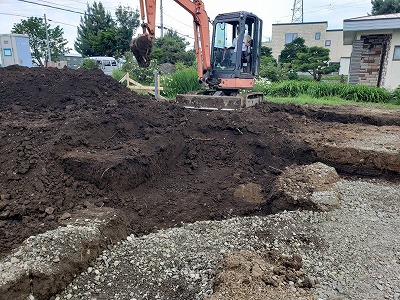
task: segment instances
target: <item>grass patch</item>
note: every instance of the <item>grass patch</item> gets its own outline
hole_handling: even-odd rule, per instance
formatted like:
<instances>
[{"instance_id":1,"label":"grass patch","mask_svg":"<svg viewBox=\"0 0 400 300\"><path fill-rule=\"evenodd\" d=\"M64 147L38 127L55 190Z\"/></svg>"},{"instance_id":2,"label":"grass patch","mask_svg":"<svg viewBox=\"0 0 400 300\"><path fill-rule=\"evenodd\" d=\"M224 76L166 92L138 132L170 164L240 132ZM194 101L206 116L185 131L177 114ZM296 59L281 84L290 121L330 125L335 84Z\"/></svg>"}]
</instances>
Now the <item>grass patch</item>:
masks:
<instances>
[{"instance_id":1,"label":"grass patch","mask_svg":"<svg viewBox=\"0 0 400 300\"><path fill-rule=\"evenodd\" d=\"M177 94L184 94L193 91L200 90L201 87L198 81L198 76L196 68L185 68L170 75L166 76L162 76L161 80L161 84L163 87L162 95L170 99L175 98Z\"/></svg>"},{"instance_id":2,"label":"grass patch","mask_svg":"<svg viewBox=\"0 0 400 300\"><path fill-rule=\"evenodd\" d=\"M272 97L266 96L265 100L269 102L280 103L286 103L302 105L310 104L311 105L320 105L318 106L327 105L357 105L366 107L370 107L383 109L394 110L400 110L400 106L397 104L391 102L385 103L360 102L345 100L337 96L333 97L314 98L308 95L303 94L296 97Z\"/></svg>"},{"instance_id":3,"label":"grass patch","mask_svg":"<svg viewBox=\"0 0 400 300\"><path fill-rule=\"evenodd\" d=\"M301 95L307 95L313 98L322 98L337 97L345 100L359 102L390 103L394 98L391 92L383 88L373 87L361 85L337 84L333 83L329 84L321 82L303 81L283 81L274 83L266 84L262 82L256 82L256 86L255 90L259 92L263 92L266 97L280 98L289 97L298 97Z\"/></svg>"}]
</instances>

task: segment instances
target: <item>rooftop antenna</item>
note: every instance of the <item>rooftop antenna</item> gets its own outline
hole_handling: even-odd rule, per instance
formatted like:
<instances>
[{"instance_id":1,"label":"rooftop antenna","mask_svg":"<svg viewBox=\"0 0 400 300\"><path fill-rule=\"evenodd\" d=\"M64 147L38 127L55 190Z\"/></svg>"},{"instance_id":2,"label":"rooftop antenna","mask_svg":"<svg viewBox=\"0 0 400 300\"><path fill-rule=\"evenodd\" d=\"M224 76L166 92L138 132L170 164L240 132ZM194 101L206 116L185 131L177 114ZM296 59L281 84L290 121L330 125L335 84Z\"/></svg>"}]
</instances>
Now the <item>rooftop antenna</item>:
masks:
<instances>
[{"instance_id":1,"label":"rooftop antenna","mask_svg":"<svg viewBox=\"0 0 400 300\"><path fill-rule=\"evenodd\" d=\"M303 0L294 0L294 2L292 12L292 18L291 23L303 23Z\"/></svg>"}]
</instances>

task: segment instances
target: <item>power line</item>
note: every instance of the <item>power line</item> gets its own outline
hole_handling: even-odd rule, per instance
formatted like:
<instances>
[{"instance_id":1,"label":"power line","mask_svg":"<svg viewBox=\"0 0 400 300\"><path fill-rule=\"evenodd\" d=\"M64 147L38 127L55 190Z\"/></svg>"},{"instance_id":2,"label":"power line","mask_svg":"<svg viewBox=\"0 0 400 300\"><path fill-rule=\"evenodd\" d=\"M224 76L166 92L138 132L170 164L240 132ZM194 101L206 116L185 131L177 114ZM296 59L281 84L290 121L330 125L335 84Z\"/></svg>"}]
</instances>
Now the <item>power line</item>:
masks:
<instances>
[{"instance_id":1,"label":"power line","mask_svg":"<svg viewBox=\"0 0 400 300\"><path fill-rule=\"evenodd\" d=\"M179 20L178 20L171 16L165 13L163 14L165 15L177 22L178 22L186 26L187 27L193 28L193 26L189 26L188 24L184 23Z\"/></svg>"},{"instance_id":2,"label":"power line","mask_svg":"<svg viewBox=\"0 0 400 300\"><path fill-rule=\"evenodd\" d=\"M22 17L28 18L31 16L27 16L18 14L4 13L0 12L0 14L5 15L13 16Z\"/></svg>"},{"instance_id":3,"label":"power line","mask_svg":"<svg viewBox=\"0 0 400 300\"><path fill-rule=\"evenodd\" d=\"M18 17L29 18L33 17L42 18L42 16L29 16L17 14L4 13L0 12L1 15L5 15L14 16ZM49 22L62 24L65 25L75 27L76 27L78 26L62 22L56 21L49 19L48 20Z\"/></svg>"},{"instance_id":4,"label":"power line","mask_svg":"<svg viewBox=\"0 0 400 300\"><path fill-rule=\"evenodd\" d=\"M163 28L172 31L170 32L174 32L179 35L183 37L187 37L188 38L193 39L195 38L189 35L178 31L172 27L169 27L166 25L165 24ZM161 29L161 25L157 25L156 23L156 27L160 29Z\"/></svg>"},{"instance_id":5,"label":"power line","mask_svg":"<svg viewBox=\"0 0 400 300\"><path fill-rule=\"evenodd\" d=\"M78 12L71 10L62 8L49 5L45 4L43 4L39 3L26 0L19 0L17 1L24 2L37 5L41 6L48 7L56 9L65 11L74 13L79 14L83 14L82 12Z\"/></svg>"},{"instance_id":6,"label":"power line","mask_svg":"<svg viewBox=\"0 0 400 300\"><path fill-rule=\"evenodd\" d=\"M74 7L69 6L65 5L52 2L44 0L35 0L37 1L53 4L55 4L62 7L66 7L67 8L76 10L76 8ZM41 4L39 3L38 3L39 5Z\"/></svg>"}]
</instances>

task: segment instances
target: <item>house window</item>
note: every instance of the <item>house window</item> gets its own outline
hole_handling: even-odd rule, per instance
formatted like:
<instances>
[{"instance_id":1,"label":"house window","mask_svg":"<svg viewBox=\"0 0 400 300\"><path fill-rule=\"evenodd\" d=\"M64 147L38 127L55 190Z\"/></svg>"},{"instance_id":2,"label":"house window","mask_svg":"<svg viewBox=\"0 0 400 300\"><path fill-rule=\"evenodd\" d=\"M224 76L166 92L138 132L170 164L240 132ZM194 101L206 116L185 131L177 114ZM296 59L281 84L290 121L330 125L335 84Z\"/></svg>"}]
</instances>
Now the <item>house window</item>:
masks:
<instances>
[{"instance_id":1,"label":"house window","mask_svg":"<svg viewBox=\"0 0 400 300\"><path fill-rule=\"evenodd\" d=\"M400 46L398 45L399 46L395 46L394 49L393 60L400 60Z\"/></svg>"},{"instance_id":2,"label":"house window","mask_svg":"<svg viewBox=\"0 0 400 300\"><path fill-rule=\"evenodd\" d=\"M321 34L322 33L318 32L316 33L315 34L315 40L320 40L321 36Z\"/></svg>"},{"instance_id":3,"label":"house window","mask_svg":"<svg viewBox=\"0 0 400 300\"><path fill-rule=\"evenodd\" d=\"M298 36L298 34L296 33L286 33L285 36L285 44L287 44L293 42L293 40L297 38Z\"/></svg>"},{"instance_id":4,"label":"house window","mask_svg":"<svg viewBox=\"0 0 400 300\"><path fill-rule=\"evenodd\" d=\"M331 44L331 40L326 40L325 42L325 46L330 46Z\"/></svg>"}]
</instances>

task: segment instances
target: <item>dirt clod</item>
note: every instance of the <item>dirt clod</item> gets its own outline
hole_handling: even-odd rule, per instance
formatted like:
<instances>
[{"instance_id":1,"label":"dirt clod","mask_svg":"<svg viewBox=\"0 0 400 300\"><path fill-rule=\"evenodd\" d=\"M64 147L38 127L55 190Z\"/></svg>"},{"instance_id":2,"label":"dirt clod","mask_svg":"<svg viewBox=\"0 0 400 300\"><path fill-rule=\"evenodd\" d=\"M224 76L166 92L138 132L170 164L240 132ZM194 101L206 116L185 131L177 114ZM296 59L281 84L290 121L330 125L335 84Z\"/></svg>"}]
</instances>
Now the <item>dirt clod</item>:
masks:
<instances>
[{"instance_id":1,"label":"dirt clod","mask_svg":"<svg viewBox=\"0 0 400 300\"><path fill-rule=\"evenodd\" d=\"M251 298L255 300L260 299L295 299L302 297L301 299L314 299L312 293L307 290L315 285L315 280L307 277L301 270L301 256L297 254L283 256L275 251L270 251L262 253L257 253L249 251L233 252L226 256L222 265L216 276L214 287L214 293L206 299L209 300L218 300L228 299L243 300ZM294 297L294 293L287 288L291 286L297 293L298 297Z\"/></svg>"},{"instance_id":2,"label":"dirt clod","mask_svg":"<svg viewBox=\"0 0 400 300\"><path fill-rule=\"evenodd\" d=\"M269 200L268 205L272 212L283 211L281 210L308 209L323 211L327 211L339 207L340 203L340 196L335 183L339 181L339 176L334 168L318 162L310 165L298 166L290 166L276 179L275 184L269 196Z\"/></svg>"}]
</instances>

